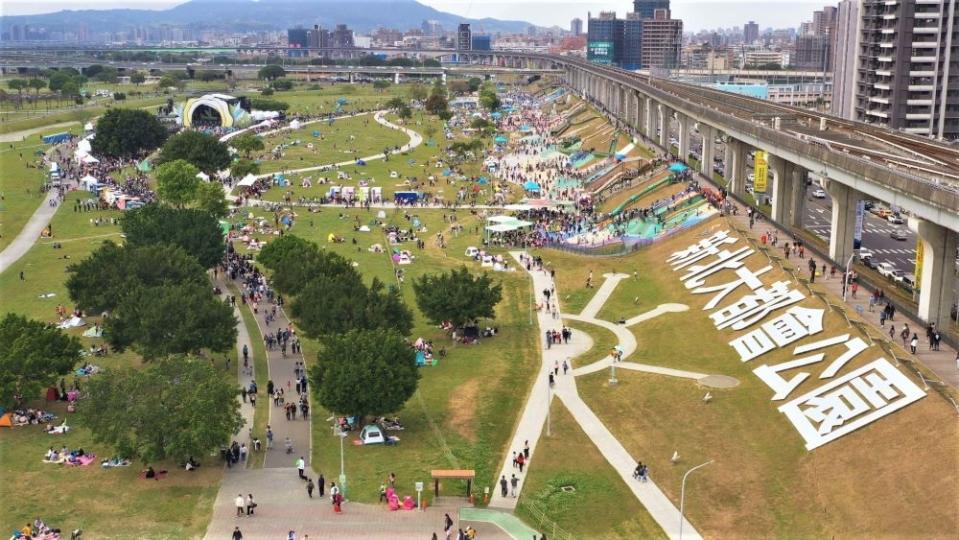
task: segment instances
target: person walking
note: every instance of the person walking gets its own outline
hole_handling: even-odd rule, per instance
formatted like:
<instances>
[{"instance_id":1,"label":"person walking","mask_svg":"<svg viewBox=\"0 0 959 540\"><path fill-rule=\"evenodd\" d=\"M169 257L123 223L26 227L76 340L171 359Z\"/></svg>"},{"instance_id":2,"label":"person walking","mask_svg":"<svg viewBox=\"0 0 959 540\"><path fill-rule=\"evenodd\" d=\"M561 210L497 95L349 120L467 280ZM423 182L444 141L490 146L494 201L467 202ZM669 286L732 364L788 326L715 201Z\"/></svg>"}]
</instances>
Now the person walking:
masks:
<instances>
[{"instance_id":1,"label":"person walking","mask_svg":"<svg viewBox=\"0 0 959 540\"><path fill-rule=\"evenodd\" d=\"M312 478L307 478L306 491L307 489L308 497L312 499L315 486L313 481Z\"/></svg>"},{"instance_id":2,"label":"person walking","mask_svg":"<svg viewBox=\"0 0 959 540\"><path fill-rule=\"evenodd\" d=\"M506 497L508 493L508 484L507 480L503 474L500 481L501 493L501 497Z\"/></svg>"},{"instance_id":3,"label":"person walking","mask_svg":"<svg viewBox=\"0 0 959 540\"><path fill-rule=\"evenodd\" d=\"M241 540L243 539L243 535L239 527L235 526L234 530L232 533L232 537L231 535L232 540Z\"/></svg>"},{"instance_id":4,"label":"person walking","mask_svg":"<svg viewBox=\"0 0 959 540\"><path fill-rule=\"evenodd\" d=\"M914 332L910 341L910 352L915 355L917 351L918 341L918 335Z\"/></svg>"},{"instance_id":5,"label":"person walking","mask_svg":"<svg viewBox=\"0 0 959 540\"><path fill-rule=\"evenodd\" d=\"M317 481L318 493L321 498L325 496L325 478L321 472Z\"/></svg>"},{"instance_id":6,"label":"person walking","mask_svg":"<svg viewBox=\"0 0 959 540\"><path fill-rule=\"evenodd\" d=\"M246 512L247 516L253 516L255 512L254 512L257 505L254 501L253 495L249 493L246 502Z\"/></svg>"},{"instance_id":7,"label":"person walking","mask_svg":"<svg viewBox=\"0 0 959 540\"><path fill-rule=\"evenodd\" d=\"M236 517L241 517L244 515L245 505L245 500L242 494L238 494L238 495L235 499L236 513Z\"/></svg>"},{"instance_id":8,"label":"person walking","mask_svg":"<svg viewBox=\"0 0 959 540\"><path fill-rule=\"evenodd\" d=\"M523 453L525 458L528 460L530 455L530 450L529 441L525 439L524 444Z\"/></svg>"},{"instance_id":9,"label":"person walking","mask_svg":"<svg viewBox=\"0 0 959 540\"><path fill-rule=\"evenodd\" d=\"M305 469L305 461L303 457L304 456L300 456L296 462L296 467L298 471L298 475L300 479L305 479L303 480L309 479L304 475Z\"/></svg>"},{"instance_id":10,"label":"person walking","mask_svg":"<svg viewBox=\"0 0 959 540\"><path fill-rule=\"evenodd\" d=\"M517 489L519 481L515 474L512 474L510 481L511 491L511 495L514 499L517 497Z\"/></svg>"}]
</instances>

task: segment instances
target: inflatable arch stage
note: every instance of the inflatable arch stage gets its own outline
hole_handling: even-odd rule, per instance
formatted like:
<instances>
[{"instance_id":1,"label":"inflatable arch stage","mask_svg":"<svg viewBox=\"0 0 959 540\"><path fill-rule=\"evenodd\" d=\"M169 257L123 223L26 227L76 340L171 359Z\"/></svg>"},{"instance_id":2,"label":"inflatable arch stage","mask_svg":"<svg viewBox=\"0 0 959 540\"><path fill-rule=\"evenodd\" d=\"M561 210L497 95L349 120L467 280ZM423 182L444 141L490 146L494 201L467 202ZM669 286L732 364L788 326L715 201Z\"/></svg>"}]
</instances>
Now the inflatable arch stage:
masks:
<instances>
[{"instance_id":1,"label":"inflatable arch stage","mask_svg":"<svg viewBox=\"0 0 959 540\"><path fill-rule=\"evenodd\" d=\"M178 108L179 123L185 127L192 127L199 123L217 122L216 127L239 128L247 127L252 123L253 119L248 110L244 108L242 100L236 97L220 94L210 94L195 98L190 98Z\"/></svg>"}]
</instances>

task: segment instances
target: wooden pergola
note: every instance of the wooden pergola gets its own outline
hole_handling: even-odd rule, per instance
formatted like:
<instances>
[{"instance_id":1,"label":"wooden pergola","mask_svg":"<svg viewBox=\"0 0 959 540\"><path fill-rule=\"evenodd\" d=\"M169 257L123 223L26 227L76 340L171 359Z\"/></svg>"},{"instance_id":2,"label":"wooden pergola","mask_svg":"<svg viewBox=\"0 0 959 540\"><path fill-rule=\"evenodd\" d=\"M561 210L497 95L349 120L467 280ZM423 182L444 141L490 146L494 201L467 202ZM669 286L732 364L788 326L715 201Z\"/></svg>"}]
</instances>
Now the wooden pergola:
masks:
<instances>
[{"instance_id":1,"label":"wooden pergola","mask_svg":"<svg viewBox=\"0 0 959 540\"><path fill-rule=\"evenodd\" d=\"M439 487L441 479L463 480L467 480L467 491L466 496L470 498L471 494L472 483L475 477L475 470L467 469L460 469L444 470L432 470L431 474L434 482L434 497L439 497Z\"/></svg>"}]
</instances>

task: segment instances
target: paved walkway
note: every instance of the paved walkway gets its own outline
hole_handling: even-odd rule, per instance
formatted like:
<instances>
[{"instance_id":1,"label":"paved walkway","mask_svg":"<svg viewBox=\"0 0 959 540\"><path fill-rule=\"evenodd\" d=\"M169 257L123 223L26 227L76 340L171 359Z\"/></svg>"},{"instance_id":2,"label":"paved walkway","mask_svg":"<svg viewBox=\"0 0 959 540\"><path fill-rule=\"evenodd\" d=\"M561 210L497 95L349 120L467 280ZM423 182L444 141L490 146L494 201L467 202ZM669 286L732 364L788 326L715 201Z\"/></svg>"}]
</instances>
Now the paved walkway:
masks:
<instances>
[{"instance_id":1,"label":"paved walkway","mask_svg":"<svg viewBox=\"0 0 959 540\"><path fill-rule=\"evenodd\" d=\"M28 252L40 236L44 229L48 226L61 204L51 206L50 202L58 197L56 190L50 190L43 201L24 226L13 241L0 252L0 274L6 270Z\"/></svg>"},{"instance_id":2,"label":"paved walkway","mask_svg":"<svg viewBox=\"0 0 959 540\"><path fill-rule=\"evenodd\" d=\"M609 298L612 292L618 285L620 281L628 277L628 274L618 273L614 274L610 273L602 274L606 279L582 311L580 316L589 319L595 318L598 313Z\"/></svg>"},{"instance_id":3,"label":"paved walkway","mask_svg":"<svg viewBox=\"0 0 959 540\"><path fill-rule=\"evenodd\" d=\"M556 345L542 350L542 364L505 457L500 474L508 479L514 474L522 478L516 492L521 495L524 477L512 465L513 451L521 451L527 440L530 448L530 465L535 464L535 451L553 394L558 396L593 443L659 525L670 538L678 538L680 518L679 511L652 480L642 484L631 477L637 462L578 395L575 379L576 373L555 376L555 384L551 389L548 381L549 373L557 365L589 350L589 342L575 339L567 345ZM577 316L561 315L556 320L545 310L537 312L539 327L545 338L545 330L558 327L563 317L603 326L616 334L624 351L624 358L635 351L636 343L633 334L622 326L594 318L590 313L597 313L615 289L615 283L622 279L623 274L611 274L584 310L584 315ZM541 291L555 287L548 271L534 268L530 271L534 291ZM518 499L510 496L503 497L499 489L495 489L489 504L491 508L514 509ZM705 375L651 366L642 366L656 369L655 373L693 378L705 377ZM684 519L684 537L692 539L700 538L694 527ZM522 252L510 252L521 267L525 266L520 260ZM672 310L656 308L661 315ZM561 298L557 290L553 298Z\"/></svg>"},{"instance_id":4,"label":"paved walkway","mask_svg":"<svg viewBox=\"0 0 959 540\"><path fill-rule=\"evenodd\" d=\"M268 422L274 433L274 448L265 452L264 468L287 468L296 476L295 461L302 456L309 467L312 441L311 423L309 419L304 419L298 410L295 420L287 420L282 405L274 406L273 401L266 393L266 388L261 388L259 399L265 399L270 411ZM268 369L268 379L274 383L275 388L283 388L285 402L293 401L298 404L299 400L296 391L295 363L305 361L301 353L293 353L288 349L285 356L277 345L272 350L266 349ZM259 313L254 315L261 337L292 326L283 309L278 307L274 321L267 325L265 316L274 304L263 302L258 307ZM293 442L293 454L287 454L284 445L287 436ZM252 310L252 306L248 304L242 308ZM313 410L311 402L310 415Z\"/></svg>"},{"instance_id":5,"label":"paved walkway","mask_svg":"<svg viewBox=\"0 0 959 540\"><path fill-rule=\"evenodd\" d=\"M4 134L0 134L0 143L18 142L23 140L28 136L41 133L48 133L46 134L56 133L58 129L78 124L81 122L75 121L67 121L43 126Z\"/></svg>"},{"instance_id":6,"label":"paved walkway","mask_svg":"<svg viewBox=\"0 0 959 540\"><path fill-rule=\"evenodd\" d=\"M382 153L378 153L370 156L362 157L336 163L312 166L308 167L274 172L257 175L256 178L266 178L276 174L292 174L315 171L332 167L337 167L355 165L359 160L370 161L384 159L388 154ZM409 142L398 149L389 153L393 155L408 151L419 146L423 141L422 136L413 130L405 127L394 124L385 119L384 115L388 111L377 111L374 115L374 120L378 123L391 129L400 130L410 137Z\"/></svg>"},{"instance_id":7,"label":"paved walkway","mask_svg":"<svg viewBox=\"0 0 959 540\"><path fill-rule=\"evenodd\" d=\"M453 518L456 527L465 527L467 522L478 530L477 537L483 540L510 538L496 524L472 515L459 516L459 511L466 501L459 499L440 498L437 504L431 497L429 507L425 510L400 511L390 512L385 504L363 504L346 502L340 515L333 512L328 490L322 498L316 490L312 499L307 496L303 481L298 479L295 472L276 468L242 470L225 476L214 504L213 515L204 538L208 540L230 540L234 527L239 526L245 540L282 540L291 529L301 540L307 533L311 540L324 539L372 539L428 540L434 532L443 539L443 517L446 512ZM233 500L241 493L245 496L252 493L258 506L253 517L237 517ZM400 489L400 496L410 495L415 499L415 491Z\"/></svg>"},{"instance_id":8,"label":"paved walkway","mask_svg":"<svg viewBox=\"0 0 959 540\"><path fill-rule=\"evenodd\" d=\"M231 369L238 368L238 383L240 387L249 388L251 382L255 379L254 350L250 335L240 312L241 306L236 306L233 311L237 321L236 329L237 329L236 357L231 365ZM245 436L254 425L254 409L249 402L238 396L241 406L241 413L244 420L244 424L237 439L249 443ZM222 291L221 299L235 293L227 285L228 281L223 272L219 272L215 281L216 286ZM249 369L243 369L243 357L242 350L245 345L249 351Z\"/></svg>"}]
</instances>

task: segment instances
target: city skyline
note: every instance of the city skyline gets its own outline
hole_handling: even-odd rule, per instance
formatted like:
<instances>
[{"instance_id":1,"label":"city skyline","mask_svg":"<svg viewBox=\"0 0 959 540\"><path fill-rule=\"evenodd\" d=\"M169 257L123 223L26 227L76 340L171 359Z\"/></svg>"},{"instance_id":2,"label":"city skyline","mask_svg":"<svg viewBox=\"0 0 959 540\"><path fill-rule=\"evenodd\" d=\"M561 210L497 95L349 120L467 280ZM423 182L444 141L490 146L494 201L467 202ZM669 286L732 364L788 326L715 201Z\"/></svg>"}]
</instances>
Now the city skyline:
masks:
<instances>
[{"instance_id":1,"label":"city skyline","mask_svg":"<svg viewBox=\"0 0 959 540\"><path fill-rule=\"evenodd\" d=\"M729 2L718 0L672 0L671 7L673 17L684 20L684 31L691 32L721 28L740 27L751 19L757 22L762 30L769 28L797 28L812 10L835 4L819 1L770 0L766 1ZM540 26L568 28L570 20L577 16L585 21L589 12L614 11L623 16L632 9L632 2L627 0L587 2L552 2L548 0L528 0L512 3L495 0L420 0L422 4L460 16L472 18L520 19ZM57 0L41 4L19 0L3 2L3 15L25 15L49 13L69 9L139 9L164 10L186 2L175 0ZM550 5L548 10L543 9L544 4Z\"/></svg>"}]
</instances>

